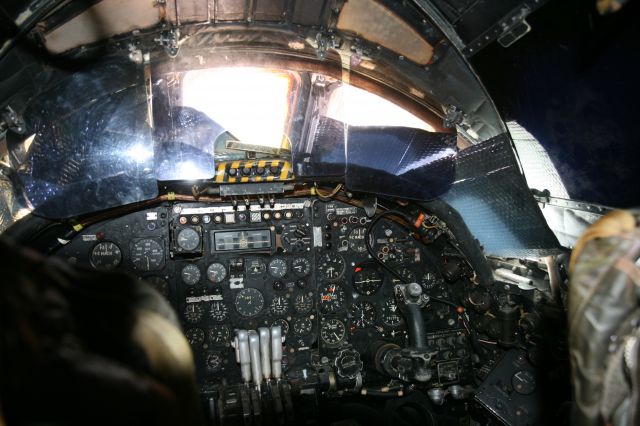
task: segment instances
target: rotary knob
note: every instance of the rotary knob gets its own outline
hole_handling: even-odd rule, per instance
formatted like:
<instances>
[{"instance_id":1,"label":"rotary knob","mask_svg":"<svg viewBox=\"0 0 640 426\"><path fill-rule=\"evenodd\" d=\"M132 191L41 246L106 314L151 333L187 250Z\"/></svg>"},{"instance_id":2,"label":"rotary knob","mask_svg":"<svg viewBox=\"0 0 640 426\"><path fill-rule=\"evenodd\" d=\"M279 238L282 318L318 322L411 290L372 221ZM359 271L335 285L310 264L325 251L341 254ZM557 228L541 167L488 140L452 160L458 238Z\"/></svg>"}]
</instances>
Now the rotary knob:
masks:
<instances>
[{"instance_id":1,"label":"rotary knob","mask_svg":"<svg viewBox=\"0 0 640 426\"><path fill-rule=\"evenodd\" d=\"M269 168L270 173L273 175L278 175L276 174L280 173L280 167L276 165L271 165Z\"/></svg>"},{"instance_id":2,"label":"rotary knob","mask_svg":"<svg viewBox=\"0 0 640 426\"><path fill-rule=\"evenodd\" d=\"M361 360L359 352L354 349L343 349L338 354L335 360L335 364L338 376L347 379L352 379L356 378L363 368L363 363Z\"/></svg>"}]
</instances>

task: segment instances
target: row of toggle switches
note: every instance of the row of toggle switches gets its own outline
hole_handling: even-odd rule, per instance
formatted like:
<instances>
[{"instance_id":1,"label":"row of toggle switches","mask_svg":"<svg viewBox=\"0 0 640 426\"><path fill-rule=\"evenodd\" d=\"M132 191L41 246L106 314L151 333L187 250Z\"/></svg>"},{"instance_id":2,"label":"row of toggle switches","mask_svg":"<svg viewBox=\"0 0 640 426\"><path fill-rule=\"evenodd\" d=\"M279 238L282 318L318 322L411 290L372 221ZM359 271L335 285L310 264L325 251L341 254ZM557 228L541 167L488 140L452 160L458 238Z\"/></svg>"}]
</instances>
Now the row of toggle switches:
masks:
<instances>
[{"instance_id":1,"label":"row of toggle switches","mask_svg":"<svg viewBox=\"0 0 640 426\"><path fill-rule=\"evenodd\" d=\"M281 378L282 374L282 335L280 326L272 326L271 328L263 327L259 328L257 332L254 330L236 330L236 335L234 339L234 344L236 356L236 360L240 366L242 378L245 383L254 383L258 388L264 380L268 380L272 378L277 380Z\"/></svg>"}]
</instances>

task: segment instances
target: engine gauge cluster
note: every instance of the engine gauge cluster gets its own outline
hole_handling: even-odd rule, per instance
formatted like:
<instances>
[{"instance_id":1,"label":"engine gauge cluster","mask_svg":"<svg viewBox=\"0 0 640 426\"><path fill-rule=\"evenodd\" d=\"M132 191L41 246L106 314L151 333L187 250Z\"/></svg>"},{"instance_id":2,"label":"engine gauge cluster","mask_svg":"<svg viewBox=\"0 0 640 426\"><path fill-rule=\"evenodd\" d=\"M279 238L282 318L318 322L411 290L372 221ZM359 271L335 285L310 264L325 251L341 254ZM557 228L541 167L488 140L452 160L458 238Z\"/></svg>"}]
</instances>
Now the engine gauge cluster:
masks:
<instances>
[{"instance_id":1,"label":"engine gauge cluster","mask_svg":"<svg viewBox=\"0 0 640 426\"><path fill-rule=\"evenodd\" d=\"M194 264L187 264L182 268L181 272L181 276L182 282L188 285L193 285L197 284L200 280L201 276L201 272L198 266Z\"/></svg>"},{"instance_id":2,"label":"engine gauge cluster","mask_svg":"<svg viewBox=\"0 0 640 426\"><path fill-rule=\"evenodd\" d=\"M377 266L369 266L367 267L357 267L352 277L353 286L358 293L369 296L370 295L376 294L383 284L384 276Z\"/></svg>"},{"instance_id":3,"label":"engine gauge cluster","mask_svg":"<svg viewBox=\"0 0 640 426\"><path fill-rule=\"evenodd\" d=\"M91 251L90 260L92 266L97 269L108 270L117 268L122 263L122 253L120 247L115 243L107 241L103 241L95 245Z\"/></svg>"},{"instance_id":4,"label":"engine gauge cluster","mask_svg":"<svg viewBox=\"0 0 640 426\"><path fill-rule=\"evenodd\" d=\"M295 335L300 336L304 336L309 334L312 332L313 326L312 320L306 317L302 317L294 320L292 328Z\"/></svg>"},{"instance_id":5,"label":"engine gauge cluster","mask_svg":"<svg viewBox=\"0 0 640 426\"><path fill-rule=\"evenodd\" d=\"M342 285L337 283L329 283L321 287L319 291L319 302L320 310L324 313L335 313L343 309L346 303L346 294Z\"/></svg>"},{"instance_id":6,"label":"engine gauge cluster","mask_svg":"<svg viewBox=\"0 0 640 426\"><path fill-rule=\"evenodd\" d=\"M358 227L351 230L348 235L348 245L351 250L357 253L363 253L367 252L367 248L365 239L366 231L366 227Z\"/></svg>"},{"instance_id":7,"label":"engine gauge cluster","mask_svg":"<svg viewBox=\"0 0 640 426\"><path fill-rule=\"evenodd\" d=\"M394 299L389 299L384 302L382 307L381 314L381 321L386 325L390 327L396 327L400 326L403 322L403 318Z\"/></svg>"},{"instance_id":8,"label":"engine gauge cluster","mask_svg":"<svg viewBox=\"0 0 640 426\"><path fill-rule=\"evenodd\" d=\"M307 293L301 292L296 295L293 304L294 309L297 313L302 314L306 314L312 311L314 304L313 297L313 293Z\"/></svg>"},{"instance_id":9,"label":"engine gauge cluster","mask_svg":"<svg viewBox=\"0 0 640 426\"><path fill-rule=\"evenodd\" d=\"M226 266L221 263L216 262L210 264L207 268L206 273L208 280L213 283L220 283L226 278L227 274L227 270Z\"/></svg>"},{"instance_id":10,"label":"engine gauge cluster","mask_svg":"<svg viewBox=\"0 0 640 426\"><path fill-rule=\"evenodd\" d=\"M324 343L331 346L335 346L342 342L346 338L347 332L346 325L342 320L335 318L331 318L321 322L320 333L321 338Z\"/></svg>"},{"instance_id":11,"label":"engine gauge cluster","mask_svg":"<svg viewBox=\"0 0 640 426\"><path fill-rule=\"evenodd\" d=\"M201 237L197 230L191 227L187 227L182 229L178 231L176 241L178 250L186 252L191 252L195 250L200 246L201 242Z\"/></svg>"},{"instance_id":12,"label":"engine gauge cluster","mask_svg":"<svg viewBox=\"0 0 640 426\"><path fill-rule=\"evenodd\" d=\"M324 280L335 280L341 278L345 270L345 260L341 255L335 252L326 252L319 256L317 265L319 277Z\"/></svg>"},{"instance_id":13,"label":"engine gauge cluster","mask_svg":"<svg viewBox=\"0 0 640 426\"><path fill-rule=\"evenodd\" d=\"M156 239L146 238L132 242L131 251L131 259L134 269L141 271L151 271L161 269L164 264L165 252L162 243Z\"/></svg>"},{"instance_id":14,"label":"engine gauge cluster","mask_svg":"<svg viewBox=\"0 0 640 426\"><path fill-rule=\"evenodd\" d=\"M225 344L229 342L231 334L229 327L225 325L213 325L209 330L208 336L211 343L214 344Z\"/></svg>"},{"instance_id":15,"label":"engine gauge cluster","mask_svg":"<svg viewBox=\"0 0 640 426\"><path fill-rule=\"evenodd\" d=\"M288 297L284 296L277 295L271 300L270 310L273 315L284 315L288 313L290 306L290 302Z\"/></svg>"},{"instance_id":16,"label":"engine gauge cluster","mask_svg":"<svg viewBox=\"0 0 640 426\"><path fill-rule=\"evenodd\" d=\"M190 303L186 305L186 306L183 312L183 316L188 323L196 324L203 318L205 311L204 305L200 303Z\"/></svg>"},{"instance_id":17,"label":"engine gauge cluster","mask_svg":"<svg viewBox=\"0 0 640 426\"><path fill-rule=\"evenodd\" d=\"M310 273L312 268L310 260L306 258L302 257L296 257L292 262L292 269L297 276L303 278L301 277L306 277Z\"/></svg>"},{"instance_id":18,"label":"engine gauge cluster","mask_svg":"<svg viewBox=\"0 0 640 426\"><path fill-rule=\"evenodd\" d=\"M217 322L224 322L228 317L228 309L226 305L223 301L213 301L209 306L209 317L213 320Z\"/></svg>"},{"instance_id":19,"label":"engine gauge cluster","mask_svg":"<svg viewBox=\"0 0 640 426\"><path fill-rule=\"evenodd\" d=\"M281 258L274 258L268 265L268 270L270 275L275 278L282 278L287 274L288 268L287 262Z\"/></svg>"},{"instance_id":20,"label":"engine gauge cluster","mask_svg":"<svg viewBox=\"0 0 640 426\"><path fill-rule=\"evenodd\" d=\"M375 323L377 315L376 309L373 303L368 301L360 301L353 304L350 311L353 323L360 328L372 327Z\"/></svg>"},{"instance_id":21,"label":"engine gauge cluster","mask_svg":"<svg viewBox=\"0 0 640 426\"><path fill-rule=\"evenodd\" d=\"M264 297L260 291L254 288L247 288L237 293L234 303L236 309L239 314L245 317L252 317L258 315L264 307L265 302Z\"/></svg>"}]
</instances>

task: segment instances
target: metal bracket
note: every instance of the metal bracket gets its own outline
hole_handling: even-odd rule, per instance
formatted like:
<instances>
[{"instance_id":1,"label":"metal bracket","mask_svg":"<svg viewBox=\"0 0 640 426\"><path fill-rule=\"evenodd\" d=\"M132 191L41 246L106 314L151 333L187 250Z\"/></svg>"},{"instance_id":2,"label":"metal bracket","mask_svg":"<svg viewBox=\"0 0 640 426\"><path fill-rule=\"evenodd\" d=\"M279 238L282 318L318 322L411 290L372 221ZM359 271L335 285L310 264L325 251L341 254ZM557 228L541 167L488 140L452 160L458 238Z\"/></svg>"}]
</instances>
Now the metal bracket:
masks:
<instances>
[{"instance_id":1,"label":"metal bracket","mask_svg":"<svg viewBox=\"0 0 640 426\"><path fill-rule=\"evenodd\" d=\"M318 32L315 37L316 49L316 54L319 60L324 60L326 57L329 49L339 49L342 45L342 40L333 33L328 33Z\"/></svg>"},{"instance_id":2,"label":"metal bracket","mask_svg":"<svg viewBox=\"0 0 640 426\"><path fill-rule=\"evenodd\" d=\"M511 17L509 21L503 22L502 26L503 30L502 34L498 36L497 40L503 48L509 47L531 31L531 27L525 19L531 12L527 7L523 7L518 14Z\"/></svg>"},{"instance_id":3,"label":"metal bracket","mask_svg":"<svg viewBox=\"0 0 640 426\"><path fill-rule=\"evenodd\" d=\"M457 106L453 105L448 105L445 114L443 125L446 128L454 128L458 125L462 123L464 120L465 115L463 110Z\"/></svg>"},{"instance_id":4,"label":"metal bracket","mask_svg":"<svg viewBox=\"0 0 640 426\"><path fill-rule=\"evenodd\" d=\"M178 54L179 51L180 31L178 27L172 27L172 28L163 30L160 35L160 37L156 38L154 41L163 47L164 47L165 51L170 58L175 58Z\"/></svg>"},{"instance_id":5,"label":"metal bracket","mask_svg":"<svg viewBox=\"0 0 640 426\"><path fill-rule=\"evenodd\" d=\"M534 199L539 203L542 209L546 205L574 211L580 211L602 216L612 211L614 208L593 203L586 202L554 197L551 196L546 193L538 191L533 191Z\"/></svg>"}]
</instances>

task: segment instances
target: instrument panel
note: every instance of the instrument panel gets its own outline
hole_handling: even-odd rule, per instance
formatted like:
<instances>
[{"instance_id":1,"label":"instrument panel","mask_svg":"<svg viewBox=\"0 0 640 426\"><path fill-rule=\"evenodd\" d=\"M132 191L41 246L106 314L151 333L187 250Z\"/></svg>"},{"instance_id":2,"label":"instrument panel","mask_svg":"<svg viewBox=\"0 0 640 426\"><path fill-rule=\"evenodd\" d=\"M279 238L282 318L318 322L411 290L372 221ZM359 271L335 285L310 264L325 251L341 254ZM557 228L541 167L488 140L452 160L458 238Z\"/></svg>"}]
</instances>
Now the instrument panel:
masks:
<instances>
[{"instance_id":1,"label":"instrument panel","mask_svg":"<svg viewBox=\"0 0 640 426\"><path fill-rule=\"evenodd\" d=\"M416 241L407 231L392 221L381 220L369 236L366 229L371 220L362 209L339 201L324 202L314 198L283 198L270 205L235 206L230 203L168 203L96 224L86 229L57 254L74 263L89 265L95 269L126 271L148 281L169 300L180 317L185 335L193 348L199 380L204 389L222 383L241 383L241 377L233 345L235 330L251 330L278 325L282 328L283 351L282 362L284 376L298 377L301 372L324 365L336 366L339 374L352 378L353 372L341 367L347 350L365 359L372 342L381 340L407 347L407 334L403 318L394 299L393 285L398 281L369 256L365 239L369 238L375 255L413 282L418 282L425 293L447 298L452 286L443 280L440 254ZM425 310L425 319L433 330L445 330L444 343L451 334L457 350L446 351L449 368L433 378L435 384L455 381L466 368L464 334L453 309L445 304ZM375 374L368 374L368 379L375 380Z\"/></svg>"}]
</instances>

